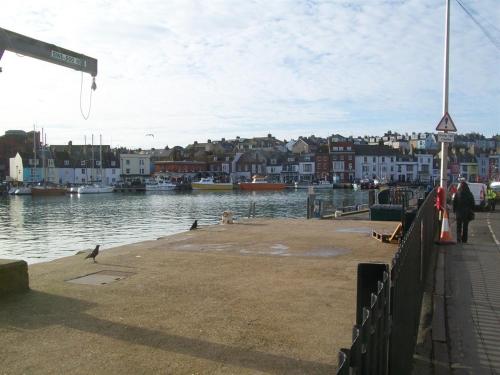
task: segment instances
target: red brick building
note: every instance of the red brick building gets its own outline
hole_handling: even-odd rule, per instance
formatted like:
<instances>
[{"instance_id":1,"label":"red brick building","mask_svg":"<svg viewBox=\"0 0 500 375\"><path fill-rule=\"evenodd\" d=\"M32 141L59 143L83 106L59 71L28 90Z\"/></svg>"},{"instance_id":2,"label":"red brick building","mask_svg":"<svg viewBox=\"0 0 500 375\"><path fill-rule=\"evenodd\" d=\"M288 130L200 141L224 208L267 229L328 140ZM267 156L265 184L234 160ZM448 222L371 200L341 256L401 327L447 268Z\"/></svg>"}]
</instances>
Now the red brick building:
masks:
<instances>
[{"instance_id":1,"label":"red brick building","mask_svg":"<svg viewBox=\"0 0 500 375\"><path fill-rule=\"evenodd\" d=\"M352 182L355 177L355 153L352 142L336 142L331 144L331 149L332 171L333 177L336 182Z\"/></svg>"},{"instance_id":2,"label":"red brick building","mask_svg":"<svg viewBox=\"0 0 500 375\"><path fill-rule=\"evenodd\" d=\"M203 172L207 171L207 162L187 161L154 161L154 174L162 173L183 174L190 174Z\"/></svg>"}]
</instances>

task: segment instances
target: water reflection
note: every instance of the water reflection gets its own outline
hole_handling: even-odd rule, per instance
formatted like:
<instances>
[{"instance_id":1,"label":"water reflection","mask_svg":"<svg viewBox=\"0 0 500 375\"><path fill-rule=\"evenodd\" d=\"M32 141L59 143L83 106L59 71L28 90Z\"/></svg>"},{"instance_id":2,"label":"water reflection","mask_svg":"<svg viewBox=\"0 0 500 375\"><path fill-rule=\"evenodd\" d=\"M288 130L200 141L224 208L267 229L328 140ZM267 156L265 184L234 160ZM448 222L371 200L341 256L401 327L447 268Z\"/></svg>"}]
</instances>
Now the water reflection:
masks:
<instances>
[{"instance_id":1,"label":"water reflection","mask_svg":"<svg viewBox=\"0 0 500 375\"><path fill-rule=\"evenodd\" d=\"M287 190L280 192L208 192L204 191L190 192L173 192L138 194L123 194L73 195L53 197L40 197L22 196L0 197L0 258L10 258L23 259L31 263L49 260L71 255L77 251L91 249L98 243L105 249L119 245L152 239L188 230L193 220L197 218L200 225L207 225L217 223L223 210L232 210L236 217L246 217L251 202L256 204L256 217L305 217L306 210L307 190ZM318 191L316 197L330 201L337 207L368 202L366 192L346 190Z\"/></svg>"}]
</instances>

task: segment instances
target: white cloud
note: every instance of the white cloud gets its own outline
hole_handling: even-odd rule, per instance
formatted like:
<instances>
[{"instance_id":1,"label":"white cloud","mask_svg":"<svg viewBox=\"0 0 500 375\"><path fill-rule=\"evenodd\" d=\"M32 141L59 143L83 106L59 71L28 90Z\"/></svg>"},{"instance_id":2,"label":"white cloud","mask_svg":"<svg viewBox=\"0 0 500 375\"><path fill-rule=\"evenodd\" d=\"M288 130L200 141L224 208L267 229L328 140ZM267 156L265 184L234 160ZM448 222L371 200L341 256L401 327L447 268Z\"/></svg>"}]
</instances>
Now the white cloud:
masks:
<instances>
[{"instance_id":1,"label":"white cloud","mask_svg":"<svg viewBox=\"0 0 500 375\"><path fill-rule=\"evenodd\" d=\"M284 138L307 134L325 135L343 130L352 134L380 133L390 128L432 131L441 114L444 5L433 0L379 1L183 1L78 1L7 1L0 15L0 26L95 57L99 60L98 89L94 95L90 120L84 122L79 111L80 73L6 52L0 64L5 70L0 76L0 131L15 128L31 129L33 121L47 128L53 143L82 139L84 134L102 134L117 144L135 146L183 145L197 139L260 135L270 132ZM500 108L498 51L454 2L452 20L450 107L455 122L461 131L481 130L488 134L498 131ZM495 0L482 1L462 0L489 25L499 25L500 15L494 6ZM84 98L86 103L91 78L85 75ZM143 137L153 131L155 139ZM499 39L498 29L490 31Z\"/></svg>"}]
</instances>

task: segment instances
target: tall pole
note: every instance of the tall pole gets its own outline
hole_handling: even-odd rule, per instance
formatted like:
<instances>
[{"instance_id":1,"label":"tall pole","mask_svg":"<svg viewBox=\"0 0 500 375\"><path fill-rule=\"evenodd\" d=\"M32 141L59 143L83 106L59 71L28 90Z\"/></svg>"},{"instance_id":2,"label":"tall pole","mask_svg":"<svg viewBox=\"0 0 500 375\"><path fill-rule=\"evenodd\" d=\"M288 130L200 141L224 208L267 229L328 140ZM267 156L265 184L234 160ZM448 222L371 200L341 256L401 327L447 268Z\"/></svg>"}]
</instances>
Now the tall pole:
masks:
<instances>
[{"instance_id":1,"label":"tall pole","mask_svg":"<svg viewBox=\"0 0 500 375\"><path fill-rule=\"evenodd\" d=\"M445 39L444 70L443 95L443 116L448 112L448 108L449 66L449 50L450 8L450 0L446 0L446 10L445 33ZM447 171L448 143L442 141L441 148L441 168L440 185L444 190L446 199L446 193L448 176Z\"/></svg>"}]
</instances>

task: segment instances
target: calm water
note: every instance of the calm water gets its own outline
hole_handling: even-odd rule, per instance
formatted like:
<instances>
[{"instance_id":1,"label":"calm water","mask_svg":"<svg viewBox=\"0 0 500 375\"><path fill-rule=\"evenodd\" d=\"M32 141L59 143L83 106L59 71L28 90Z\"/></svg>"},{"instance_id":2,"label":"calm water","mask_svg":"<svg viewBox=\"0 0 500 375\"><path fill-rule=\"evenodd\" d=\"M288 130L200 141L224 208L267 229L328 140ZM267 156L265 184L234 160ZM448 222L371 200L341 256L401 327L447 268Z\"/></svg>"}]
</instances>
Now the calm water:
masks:
<instances>
[{"instance_id":1,"label":"calm water","mask_svg":"<svg viewBox=\"0 0 500 375\"><path fill-rule=\"evenodd\" d=\"M134 194L115 193L111 194L70 195L58 197L6 196L0 197L0 258L23 259L30 263L35 263L73 255L80 250L87 250L99 243L103 249L125 244L154 239L163 236L188 230L194 219L198 219L198 224L203 226L217 223L224 209L234 211L236 217L247 217L251 201L256 203L256 217L277 217L304 218L306 213L307 190L295 190L291 189L280 192L173 192ZM325 192L316 192L316 197L330 201L337 207L356 204L367 203L368 197L366 192L339 189Z\"/></svg>"}]
</instances>

